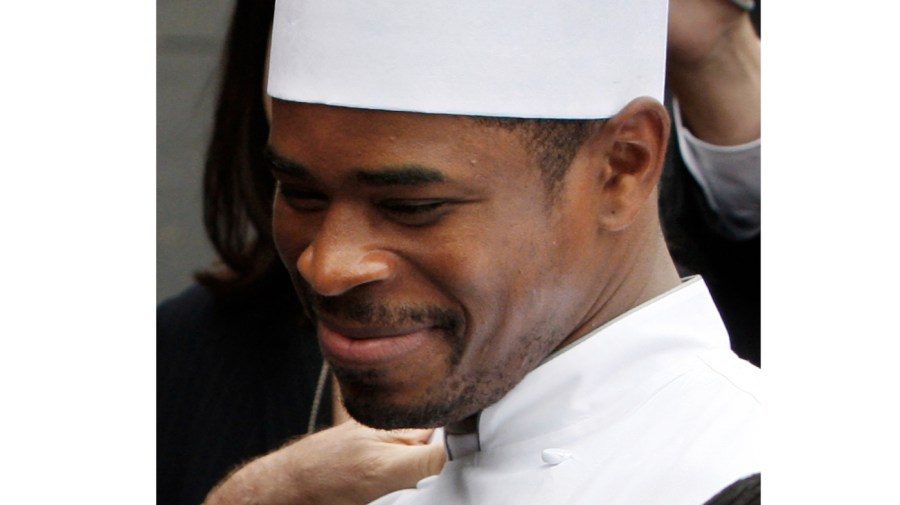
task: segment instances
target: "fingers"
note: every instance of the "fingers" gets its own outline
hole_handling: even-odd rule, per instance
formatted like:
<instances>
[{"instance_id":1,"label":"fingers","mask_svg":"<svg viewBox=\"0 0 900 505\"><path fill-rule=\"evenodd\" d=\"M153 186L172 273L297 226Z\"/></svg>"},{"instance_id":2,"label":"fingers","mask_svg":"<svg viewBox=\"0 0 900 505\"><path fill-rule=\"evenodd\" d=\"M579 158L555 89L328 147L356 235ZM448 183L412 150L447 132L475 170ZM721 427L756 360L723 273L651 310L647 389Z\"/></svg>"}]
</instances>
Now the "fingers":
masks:
<instances>
[{"instance_id":1,"label":"fingers","mask_svg":"<svg viewBox=\"0 0 900 505\"><path fill-rule=\"evenodd\" d=\"M390 486L396 489L414 487L419 480L439 473L445 464L446 459L443 447L435 444L429 445L405 446L397 446L393 449L382 453L382 484L393 481Z\"/></svg>"},{"instance_id":2,"label":"fingers","mask_svg":"<svg viewBox=\"0 0 900 505\"><path fill-rule=\"evenodd\" d=\"M387 441L390 441L402 443L409 445L419 445L428 443L434 431L433 429L402 429L383 432Z\"/></svg>"},{"instance_id":3,"label":"fingers","mask_svg":"<svg viewBox=\"0 0 900 505\"><path fill-rule=\"evenodd\" d=\"M421 453L418 457L419 466L412 470L419 475L419 480L428 476L435 475L441 471L446 461L446 454L442 445L436 444L430 444L414 448L413 450Z\"/></svg>"},{"instance_id":4,"label":"fingers","mask_svg":"<svg viewBox=\"0 0 900 505\"><path fill-rule=\"evenodd\" d=\"M410 429L384 430L373 428L363 425L352 419L338 425L333 429L337 429L348 432L357 432L357 435L361 434L366 435L380 441L391 443L399 443L407 445L419 445L428 443L435 429Z\"/></svg>"}]
</instances>

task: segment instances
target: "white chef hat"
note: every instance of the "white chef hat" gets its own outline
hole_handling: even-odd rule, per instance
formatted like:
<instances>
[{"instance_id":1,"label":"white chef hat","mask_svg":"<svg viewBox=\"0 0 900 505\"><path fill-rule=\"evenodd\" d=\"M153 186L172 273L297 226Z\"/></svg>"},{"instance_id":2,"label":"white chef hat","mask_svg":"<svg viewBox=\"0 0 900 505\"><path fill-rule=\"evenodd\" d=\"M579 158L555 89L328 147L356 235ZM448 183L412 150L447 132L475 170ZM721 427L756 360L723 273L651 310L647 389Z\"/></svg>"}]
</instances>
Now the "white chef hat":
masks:
<instances>
[{"instance_id":1,"label":"white chef hat","mask_svg":"<svg viewBox=\"0 0 900 505\"><path fill-rule=\"evenodd\" d=\"M612 117L635 97L650 96L662 102L665 71L667 0L276 0L268 81L268 94L284 100L371 109L504 117L590 119Z\"/></svg>"}]
</instances>

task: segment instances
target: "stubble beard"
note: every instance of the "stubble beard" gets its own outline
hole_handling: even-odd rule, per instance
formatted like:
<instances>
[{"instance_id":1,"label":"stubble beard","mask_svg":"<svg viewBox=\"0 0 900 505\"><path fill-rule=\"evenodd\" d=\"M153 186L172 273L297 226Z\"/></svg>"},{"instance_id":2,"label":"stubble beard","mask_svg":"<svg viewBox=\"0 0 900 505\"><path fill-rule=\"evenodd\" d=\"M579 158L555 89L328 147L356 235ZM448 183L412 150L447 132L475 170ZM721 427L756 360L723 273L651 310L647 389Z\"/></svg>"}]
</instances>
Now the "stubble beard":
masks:
<instances>
[{"instance_id":1,"label":"stubble beard","mask_svg":"<svg viewBox=\"0 0 900 505\"><path fill-rule=\"evenodd\" d=\"M359 295L326 298L312 294L307 288L300 291L304 307L314 322L319 312L343 320L368 325L402 325L406 322L425 323L439 331L451 351L443 357L447 376L432 386L424 388L416 403L408 406L387 400L385 371L352 369L331 365L341 387L344 405L350 415L362 424L379 429L424 428L440 427L466 418L499 401L552 351L560 339L544 329L536 329L518 339L520 347L503 361L460 375L455 374L463 357L466 326L462 315L448 309L432 305L390 307Z\"/></svg>"},{"instance_id":2,"label":"stubble beard","mask_svg":"<svg viewBox=\"0 0 900 505\"><path fill-rule=\"evenodd\" d=\"M390 399L387 372L379 369L360 370L332 365L332 369L341 387L344 407L351 416L362 424L379 429L426 428L442 426L468 399L448 390L443 381L432 387L424 387L413 404L399 404ZM462 351L462 334L449 334L450 330L443 330L444 338L449 343L451 352L440 358L445 362L438 368L452 372L460 362Z\"/></svg>"},{"instance_id":3,"label":"stubble beard","mask_svg":"<svg viewBox=\"0 0 900 505\"><path fill-rule=\"evenodd\" d=\"M522 347L503 361L461 376L454 375L459 359L448 368L448 377L422 392L419 402L413 405L399 405L384 399L383 390L376 386L366 386L381 383L384 372L335 369L335 373L342 386L344 405L350 415L363 424L380 429L425 428L441 427L464 419L499 401L511 390L553 350L556 338L546 338L548 334L537 332L522 336Z\"/></svg>"},{"instance_id":4,"label":"stubble beard","mask_svg":"<svg viewBox=\"0 0 900 505\"><path fill-rule=\"evenodd\" d=\"M384 386L386 380L384 371L374 369L364 370L339 367L332 364L332 369L341 386L345 407L350 415L361 423L375 428L388 429L441 426L464 405L472 401L471 394L450 392L444 390L427 392L424 396L432 399L410 406L398 405L385 399ZM450 352L444 356L444 369L453 370L460 362L464 346L464 318L452 310L432 305L390 307L385 304L377 303L361 294L350 294L337 297L322 297L315 294L305 285L299 290L304 307L311 320L315 322L319 313L339 320L374 326L405 326L411 323L428 326L436 330L448 344ZM465 390L473 389L469 385Z\"/></svg>"}]
</instances>

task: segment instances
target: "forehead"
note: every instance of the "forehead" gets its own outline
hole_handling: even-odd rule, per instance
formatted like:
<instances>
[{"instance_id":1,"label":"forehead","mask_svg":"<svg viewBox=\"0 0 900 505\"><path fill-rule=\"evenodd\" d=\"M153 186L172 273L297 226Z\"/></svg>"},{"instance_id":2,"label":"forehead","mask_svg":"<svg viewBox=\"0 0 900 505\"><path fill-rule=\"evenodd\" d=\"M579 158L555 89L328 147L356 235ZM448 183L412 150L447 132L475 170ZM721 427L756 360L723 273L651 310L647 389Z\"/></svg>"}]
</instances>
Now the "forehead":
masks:
<instances>
[{"instance_id":1,"label":"forehead","mask_svg":"<svg viewBox=\"0 0 900 505\"><path fill-rule=\"evenodd\" d=\"M457 163L520 165L531 162L520 136L507 129L480 124L471 117L461 116L373 110L291 102L275 99L273 103L273 112L270 145L283 156L307 163L356 163L361 164L411 162L422 163L439 167Z\"/></svg>"},{"instance_id":2,"label":"forehead","mask_svg":"<svg viewBox=\"0 0 900 505\"><path fill-rule=\"evenodd\" d=\"M433 126L451 127L455 125L462 126L473 122L464 116L445 115L346 107L289 101L272 98L273 121L281 122L290 127L315 127L322 128L335 127L356 132L407 129L415 126L426 128Z\"/></svg>"}]
</instances>

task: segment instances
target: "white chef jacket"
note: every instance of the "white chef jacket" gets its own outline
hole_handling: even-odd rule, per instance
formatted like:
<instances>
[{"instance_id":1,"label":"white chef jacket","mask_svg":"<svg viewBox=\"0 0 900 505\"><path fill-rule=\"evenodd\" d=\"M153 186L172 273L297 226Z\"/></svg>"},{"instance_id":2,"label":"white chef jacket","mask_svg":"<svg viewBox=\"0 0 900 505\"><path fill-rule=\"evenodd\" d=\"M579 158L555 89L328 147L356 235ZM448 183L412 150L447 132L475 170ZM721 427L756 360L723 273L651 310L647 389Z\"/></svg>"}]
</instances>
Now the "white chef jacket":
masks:
<instances>
[{"instance_id":1,"label":"white chef jacket","mask_svg":"<svg viewBox=\"0 0 900 505\"><path fill-rule=\"evenodd\" d=\"M478 424L479 449L465 453L466 440L454 448L454 436L447 437L448 448L454 455L439 475L421 480L415 489L400 490L375 501L372 505L453 504L501 505L505 504L700 505L734 481L760 471L758 440L760 403L757 396L759 369L731 353L727 333L702 279L693 276L677 288L618 317L548 359L529 374L502 399L482 412Z\"/></svg>"}]
</instances>

